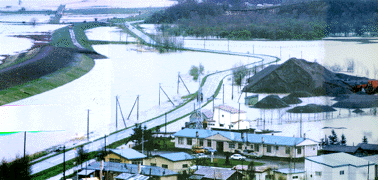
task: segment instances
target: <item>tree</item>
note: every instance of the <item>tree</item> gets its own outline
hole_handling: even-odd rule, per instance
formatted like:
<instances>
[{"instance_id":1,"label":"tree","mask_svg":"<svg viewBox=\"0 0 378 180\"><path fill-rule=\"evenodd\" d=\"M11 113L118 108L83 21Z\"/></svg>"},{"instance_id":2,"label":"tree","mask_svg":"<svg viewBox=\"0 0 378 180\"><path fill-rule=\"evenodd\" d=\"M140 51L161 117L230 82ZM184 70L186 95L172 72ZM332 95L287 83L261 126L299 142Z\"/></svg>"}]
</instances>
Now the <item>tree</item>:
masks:
<instances>
[{"instance_id":1,"label":"tree","mask_svg":"<svg viewBox=\"0 0 378 180\"><path fill-rule=\"evenodd\" d=\"M254 161L251 161L248 165L248 171L247 171L249 179L254 179L255 175L255 168Z\"/></svg>"},{"instance_id":2,"label":"tree","mask_svg":"<svg viewBox=\"0 0 378 180\"><path fill-rule=\"evenodd\" d=\"M368 140L366 136L364 136L362 142L366 144L368 143Z\"/></svg>"},{"instance_id":3,"label":"tree","mask_svg":"<svg viewBox=\"0 0 378 180\"><path fill-rule=\"evenodd\" d=\"M231 155L231 153L229 152L225 152L226 160L225 161L225 165L230 165L230 160L229 159Z\"/></svg>"},{"instance_id":4,"label":"tree","mask_svg":"<svg viewBox=\"0 0 378 180\"><path fill-rule=\"evenodd\" d=\"M4 158L0 164L0 180L16 179L27 180L31 179L31 167L29 163L30 161L28 156L24 157L21 157L17 156L15 160L11 162L7 162Z\"/></svg>"},{"instance_id":5,"label":"tree","mask_svg":"<svg viewBox=\"0 0 378 180\"><path fill-rule=\"evenodd\" d=\"M338 140L337 135L333 129L331 132L333 134L328 137L329 141L330 146L331 145L335 145L339 144Z\"/></svg>"},{"instance_id":6,"label":"tree","mask_svg":"<svg viewBox=\"0 0 378 180\"><path fill-rule=\"evenodd\" d=\"M197 81L200 74L204 75L203 74L204 70L204 66L200 64L200 66L199 67L192 65L190 69L189 73L193 78L193 80Z\"/></svg>"},{"instance_id":7,"label":"tree","mask_svg":"<svg viewBox=\"0 0 378 180\"><path fill-rule=\"evenodd\" d=\"M75 159L76 164L81 164L81 169L82 167L82 163L88 158L88 154L87 151L84 150L83 146L81 146L77 148L76 151L76 155L77 155Z\"/></svg>"},{"instance_id":8,"label":"tree","mask_svg":"<svg viewBox=\"0 0 378 180\"><path fill-rule=\"evenodd\" d=\"M247 74L248 71L246 67L242 64L236 64L238 65L234 65L234 67L232 71L234 83L239 86L241 86L242 82L242 81Z\"/></svg>"},{"instance_id":9,"label":"tree","mask_svg":"<svg viewBox=\"0 0 378 180\"><path fill-rule=\"evenodd\" d=\"M342 134L340 142L340 145L342 145L346 146L346 142L347 142L344 134Z\"/></svg>"},{"instance_id":10,"label":"tree","mask_svg":"<svg viewBox=\"0 0 378 180\"><path fill-rule=\"evenodd\" d=\"M151 130L147 130L147 127L145 126L142 128L141 124L136 124L134 130L133 128L134 133L130 136L130 139L135 142L136 146L140 147L142 144L143 143L144 143L144 147L147 151L149 155L154 148L154 143Z\"/></svg>"}]
</instances>

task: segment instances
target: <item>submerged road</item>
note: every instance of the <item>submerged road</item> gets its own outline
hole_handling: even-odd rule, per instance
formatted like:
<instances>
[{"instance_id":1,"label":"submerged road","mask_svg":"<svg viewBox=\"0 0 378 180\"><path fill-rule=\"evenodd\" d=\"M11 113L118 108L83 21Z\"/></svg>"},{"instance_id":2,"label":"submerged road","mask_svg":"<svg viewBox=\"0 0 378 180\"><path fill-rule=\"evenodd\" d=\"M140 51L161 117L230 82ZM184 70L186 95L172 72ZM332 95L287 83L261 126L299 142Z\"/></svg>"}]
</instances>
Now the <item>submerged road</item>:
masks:
<instances>
[{"instance_id":1,"label":"submerged road","mask_svg":"<svg viewBox=\"0 0 378 180\"><path fill-rule=\"evenodd\" d=\"M232 69L229 70L221 71L208 76L202 88L204 102L200 103L202 107L208 98L213 96L222 79L223 79L227 76L232 74ZM256 65L273 63L279 60L278 58L272 56L264 55L255 55L251 54L220 51L197 49L192 48L188 50L193 50L205 52L212 52L232 55L247 56L255 58L260 59L248 65L252 67ZM63 163L63 153L58 155L54 156L35 164L31 166L32 174L34 174L58 165ZM191 100L193 101L187 103L167 114L167 121L169 122L178 118L185 116L193 111L193 103L197 103L196 100ZM129 137L133 132L132 128L129 128L116 133L110 135L106 137L106 144L110 144L118 141L125 138ZM128 29L145 41L147 43L152 45L156 45L156 42L148 36L131 25L135 22L128 22L124 24ZM84 149L89 152L93 152L103 148L105 144L105 138L100 138L102 139L95 140L84 146ZM141 122L142 126L146 126L148 129L165 124L165 116L163 115L154 119L148 120ZM65 160L67 161L72 159L76 157L76 150L70 150L65 153Z\"/></svg>"}]
</instances>

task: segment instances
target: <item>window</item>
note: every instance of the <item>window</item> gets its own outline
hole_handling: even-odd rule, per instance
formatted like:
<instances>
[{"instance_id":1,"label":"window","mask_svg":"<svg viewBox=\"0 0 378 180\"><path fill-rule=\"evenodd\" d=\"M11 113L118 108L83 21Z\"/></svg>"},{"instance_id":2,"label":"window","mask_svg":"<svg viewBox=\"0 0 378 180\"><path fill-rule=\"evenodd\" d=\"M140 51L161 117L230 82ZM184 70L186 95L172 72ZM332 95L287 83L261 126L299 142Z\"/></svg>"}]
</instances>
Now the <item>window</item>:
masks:
<instances>
[{"instance_id":1,"label":"window","mask_svg":"<svg viewBox=\"0 0 378 180\"><path fill-rule=\"evenodd\" d=\"M315 171L315 176L321 176L322 172L321 174L321 171Z\"/></svg>"},{"instance_id":2,"label":"window","mask_svg":"<svg viewBox=\"0 0 378 180\"><path fill-rule=\"evenodd\" d=\"M192 138L187 138L187 145L192 145Z\"/></svg>"},{"instance_id":3,"label":"window","mask_svg":"<svg viewBox=\"0 0 378 180\"><path fill-rule=\"evenodd\" d=\"M207 140L207 147L211 147L211 140Z\"/></svg>"},{"instance_id":4,"label":"window","mask_svg":"<svg viewBox=\"0 0 378 180\"><path fill-rule=\"evenodd\" d=\"M223 113L222 116L223 117L224 117Z\"/></svg>"},{"instance_id":5,"label":"window","mask_svg":"<svg viewBox=\"0 0 378 180\"><path fill-rule=\"evenodd\" d=\"M279 149L279 146L276 146L276 151L280 150Z\"/></svg>"},{"instance_id":6,"label":"window","mask_svg":"<svg viewBox=\"0 0 378 180\"><path fill-rule=\"evenodd\" d=\"M298 179L298 176L292 176L292 179Z\"/></svg>"},{"instance_id":7,"label":"window","mask_svg":"<svg viewBox=\"0 0 378 180\"><path fill-rule=\"evenodd\" d=\"M290 154L290 147L286 147L285 149L285 153L288 154Z\"/></svg>"},{"instance_id":8,"label":"window","mask_svg":"<svg viewBox=\"0 0 378 180\"><path fill-rule=\"evenodd\" d=\"M149 164L152 166L156 166L158 164L154 163Z\"/></svg>"},{"instance_id":9,"label":"window","mask_svg":"<svg viewBox=\"0 0 378 180\"><path fill-rule=\"evenodd\" d=\"M136 160L137 161L132 161L132 164L141 164L142 166L142 161Z\"/></svg>"},{"instance_id":10,"label":"window","mask_svg":"<svg viewBox=\"0 0 378 180\"><path fill-rule=\"evenodd\" d=\"M238 149L242 149L242 143L238 143Z\"/></svg>"},{"instance_id":11,"label":"window","mask_svg":"<svg viewBox=\"0 0 378 180\"><path fill-rule=\"evenodd\" d=\"M183 163L182 168L188 168L188 164L184 164Z\"/></svg>"},{"instance_id":12,"label":"window","mask_svg":"<svg viewBox=\"0 0 378 180\"><path fill-rule=\"evenodd\" d=\"M344 170L341 170L340 173L340 175L344 175Z\"/></svg>"},{"instance_id":13,"label":"window","mask_svg":"<svg viewBox=\"0 0 378 180\"><path fill-rule=\"evenodd\" d=\"M168 169L168 165L164 164L162 164L162 168L164 168Z\"/></svg>"},{"instance_id":14,"label":"window","mask_svg":"<svg viewBox=\"0 0 378 180\"><path fill-rule=\"evenodd\" d=\"M300 146L298 149L297 147L297 154L301 154L301 150L302 150Z\"/></svg>"},{"instance_id":15,"label":"window","mask_svg":"<svg viewBox=\"0 0 378 180\"><path fill-rule=\"evenodd\" d=\"M229 143L229 148L235 148L235 144L233 143Z\"/></svg>"},{"instance_id":16,"label":"window","mask_svg":"<svg viewBox=\"0 0 378 180\"><path fill-rule=\"evenodd\" d=\"M224 124L219 124L220 127L224 127Z\"/></svg>"},{"instance_id":17,"label":"window","mask_svg":"<svg viewBox=\"0 0 378 180\"><path fill-rule=\"evenodd\" d=\"M255 145L255 151L258 152L259 152L259 145Z\"/></svg>"},{"instance_id":18,"label":"window","mask_svg":"<svg viewBox=\"0 0 378 180\"><path fill-rule=\"evenodd\" d=\"M267 145L267 152L270 153L271 153L272 149L271 145Z\"/></svg>"},{"instance_id":19,"label":"window","mask_svg":"<svg viewBox=\"0 0 378 180\"><path fill-rule=\"evenodd\" d=\"M203 139L200 139L199 141L199 145L202 146L203 146Z\"/></svg>"},{"instance_id":20,"label":"window","mask_svg":"<svg viewBox=\"0 0 378 180\"><path fill-rule=\"evenodd\" d=\"M112 162L120 163L122 161L119 159L110 158L109 161Z\"/></svg>"},{"instance_id":21,"label":"window","mask_svg":"<svg viewBox=\"0 0 378 180\"><path fill-rule=\"evenodd\" d=\"M253 144L252 145L251 143L250 148L253 149Z\"/></svg>"},{"instance_id":22,"label":"window","mask_svg":"<svg viewBox=\"0 0 378 180\"><path fill-rule=\"evenodd\" d=\"M183 144L183 139L184 138L180 137L178 139L178 144Z\"/></svg>"}]
</instances>

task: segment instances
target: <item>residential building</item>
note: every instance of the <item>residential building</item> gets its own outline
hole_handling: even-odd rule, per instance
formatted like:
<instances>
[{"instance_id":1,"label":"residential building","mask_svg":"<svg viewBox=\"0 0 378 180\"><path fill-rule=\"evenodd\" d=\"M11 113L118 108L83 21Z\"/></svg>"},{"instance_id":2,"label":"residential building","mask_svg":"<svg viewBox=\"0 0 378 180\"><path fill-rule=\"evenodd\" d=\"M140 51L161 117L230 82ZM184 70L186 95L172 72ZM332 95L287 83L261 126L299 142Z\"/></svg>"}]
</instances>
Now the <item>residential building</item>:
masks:
<instances>
[{"instance_id":1,"label":"residential building","mask_svg":"<svg viewBox=\"0 0 378 180\"><path fill-rule=\"evenodd\" d=\"M206 167L201 167L203 168L199 169L196 171L194 173L189 179L202 180L235 180L242 179L243 174L238 171L225 168Z\"/></svg>"},{"instance_id":2,"label":"residential building","mask_svg":"<svg viewBox=\"0 0 378 180\"><path fill-rule=\"evenodd\" d=\"M207 125L208 125L210 120L211 122L213 118L213 112L210 110L206 109L202 109L200 110L198 109L192 113L189 118L190 121L185 123L185 127L187 128L200 129L205 129L203 125L204 123ZM201 110L201 114L200 112Z\"/></svg>"},{"instance_id":3,"label":"residential building","mask_svg":"<svg viewBox=\"0 0 378 180\"><path fill-rule=\"evenodd\" d=\"M305 158L305 165L306 179L321 180L341 179L346 180L358 180L363 179L374 180L374 173L375 163L366 160L362 158L358 157L345 153L335 153L333 154L328 154L319 156L309 157Z\"/></svg>"},{"instance_id":4,"label":"residential building","mask_svg":"<svg viewBox=\"0 0 378 180\"><path fill-rule=\"evenodd\" d=\"M305 171L302 169L294 169L286 168L284 169L280 169L274 170L274 179L277 180L281 179L281 176L283 179L290 180L297 180L304 179L305 175Z\"/></svg>"},{"instance_id":5,"label":"residential building","mask_svg":"<svg viewBox=\"0 0 378 180\"><path fill-rule=\"evenodd\" d=\"M250 127L249 121L246 121L246 112L227 105L220 105L215 107L214 106L214 110L213 121L209 127L213 129L235 129L237 130L242 129L249 129Z\"/></svg>"},{"instance_id":6,"label":"residential building","mask_svg":"<svg viewBox=\"0 0 378 180\"><path fill-rule=\"evenodd\" d=\"M368 161L370 165L370 163L375 163L375 166L373 172L374 170L374 177L377 178L378 178L378 155L372 155L370 156L360 157Z\"/></svg>"},{"instance_id":7,"label":"residential building","mask_svg":"<svg viewBox=\"0 0 378 180\"><path fill-rule=\"evenodd\" d=\"M100 177L101 172L102 173L102 177L105 177L105 179L113 179L117 177L123 173L133 174L136 175L138 174L150 177L150 178L158 180L177 180L178 173L164 168L153 166L140 165L132 164L121 163L111 162L103 162L103 164L100 163L102 162L93 162L87 166L88 171L89 170L95 170L95 177Z\"/></svg>"},{"instance_id":8,"label":"residential building","mask_svg":"<svg viewBox=\"0 0 378 180\"><path fill-rule=\"evenodd\" d=\"M105 155L105 161L108 162L115 162L133 164L137 164L139 163L143 165L144 164L143 159L147 157L147 156L133 149L127 148L123 149L111 149L110 148L109 153L106 157Z\"/></svg>"},{"instance_id":9,"label":"residential building","mask_svg":"<svg viewBox=\"0 0 378 180\"><path fill-rule=\"evenodd\" d=\"M193 145L201 147L208 147L215 149L219 152L232 152L241 151L246 149L255 151L258 155L275 157L292 158L300 158L312 156L316 156L319 148L319 143L313 140L305 138L290 137L270 135L242 133L238 132L195 129L184 129L177 132L173 135L175 138L175 147L178 148L191 149Z\"/></svg>"},{"instance_id":10,"label":"residential building","mask_svg":"<svg viewBox=\"0 0 378 180\"><path fill-rule=\"evenodd\" d=\"M353 155L358 155L362 153L362 149L360 147L356 146L352 146L336 145L323 145L320 151L321 154L327 154L343 152L346 153Z\"/></svg>"},{"instance_id":11,"label":"residential building","mask_svg":"<svg viewBox=\"0 0 378 180\"><path fill-rule=\"evenodd\" d=\"M364 155L367 155L378 154L378 144L372 144L364 143L360 143L356 146L360 147L363 152Z\"/></svg>"},{"instance_id":12,"label":"residential building","mask_svg":"<svg viewBox=\"0 0 378 180\"><path fill-rule=\"evenodd\" d=\"M255 180L271 180L273 175L272 169L273 170L278 168L275 165L274 167L268 166L256 166L255 169Z\"/></svg>"},{"instance_id":13,"label":"residential building","mask_svg":"<svg viewBox=\"0 0 378 180\"><path fill-rule=\"evenodd\" d=\"M185 170L188 170L194 158L193 156L187 153L183 152L176 152L174 153L160 154L144 160L146 165L162 167L176 172L181 172Z\"/></svg>"}]
</instances>

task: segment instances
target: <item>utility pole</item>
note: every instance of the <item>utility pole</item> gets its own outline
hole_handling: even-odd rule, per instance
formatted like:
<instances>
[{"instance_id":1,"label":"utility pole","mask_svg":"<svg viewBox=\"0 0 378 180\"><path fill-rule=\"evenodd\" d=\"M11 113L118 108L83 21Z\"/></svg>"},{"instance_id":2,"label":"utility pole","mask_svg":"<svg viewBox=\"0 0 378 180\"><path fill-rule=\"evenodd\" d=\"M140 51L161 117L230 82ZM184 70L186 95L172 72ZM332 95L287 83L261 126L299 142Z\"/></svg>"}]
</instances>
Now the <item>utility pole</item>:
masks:
<instances>
[{"instance_id":1,"label":"utility pole","mask_svg":"<svg viewBox=\"0 0 378 180\"><path fill-rule=\"evenodd\" d=\"M224 83L223 85L223 105L224 103Z\"/></svg>"},{"instance_id":2,"label":"utility pole","mask_svg":"<svg viewBox=\"0 0 378 180\"><path fill-rule=\"evenodd\" d=\"M254 48L254 44L253 47L253 54L255 54Z\"/></svg>"},{"instance_id":3,"label":"utility pole","mask_svg":"<svg viewBox=\"0 0 378 180\"><path fill-rule=\"evenodd\" d=\"M139 124L139 94L137 97L138 102L137 100L137 121Z\"/></svg>"},{"instance_id":4,"label":"utility pole","mask_svg":"<svg viewBox=\"0 0 378 180\"><path fill-rule=\"evenodd\" d=\"M240 128L240 103L237 104L239 104L238 117L238 131Z\"/></svg>"},{"instance_id":5,"label":"utility pole","mask_svg":"<svg viewBox=\"0 0 378 180\"><path fill-rule=\"evenodd\" d=\"M65 146L64 144L63 151L63 179L65 180L66 179L65 176L65 172L66 168L65 163Z\"/></svg>"},{"instance_id":6,"label":"utility pole","mask_svg":"<svg viewBox=\"0 0 378 180\"><path fill-rule=\"evenodd\" d=\"M118 119L118 96L116 96L116 132L118 129L118 121L117 123Z\"/></svg>"},{"instance_id":7,"label":"utility pole","mask_svg":"<svg viewBox=\"0 0 378 180\"><path fill-rule=\"evenodd\" d=\"M177 87L177 94L179 94L179 85L180 81L179 76L180 78L180 72L178 72L178 76Z\"/></svg>"},{"instance_id":8,"label":"utility pole","mask_svg":"<svg viewBox=\"0 0 378 180\"><path fill-rule=\"evenodd\" d=\"M159 83L159 107L160 105L160 93L161 87L161 83Z\"/></svg>"},{"instance_id":9,"label":"utility pole","mask_svg":"<svg viewBox=\"0 0 378 180\"><path fill-rule=\"evenodd\" d=\"M26 131L24 131L24 159L26 156Z\"/></svg>"},{"instance_id":10,"label":"utility pole","mask_svg":"<svg viewBox=\"0 0 378 180\"><path fill-rule=\"evenodd\" d=\"M232 78L232 83L231 81L232 85L232 94L231 98L233 101L233 88L234 78Z\"/></svg>"},{"instance_id":11,"label":"utility pole","mask_svg":"<svg viewBox=\"0 0 378 180\"><path fill-rule=\"evenodd\" d=\"M104 140L105 146L104 144L105 154L106 152L106 133L104 136Z\"/></svg>"},{"instance_id":12,"label":"utility pole","mask_svg":"<svg viewBox=\"0 0 378 180\"><path fill-rule=\"evenodd\" d=\"M87 139L89 142L89 111L90 111L88 108L87 113Z\"/></svg>"},{"instance_id":13,"label":"utility pole","mask_svg":"<svg viewBox=\"0 0 378 180\"><path fill-rule=\"evenodd\" d=\"M301 113L300 124L300 138L302 138L302 111L301 109Z\"/></svg>"}]
</instances>

